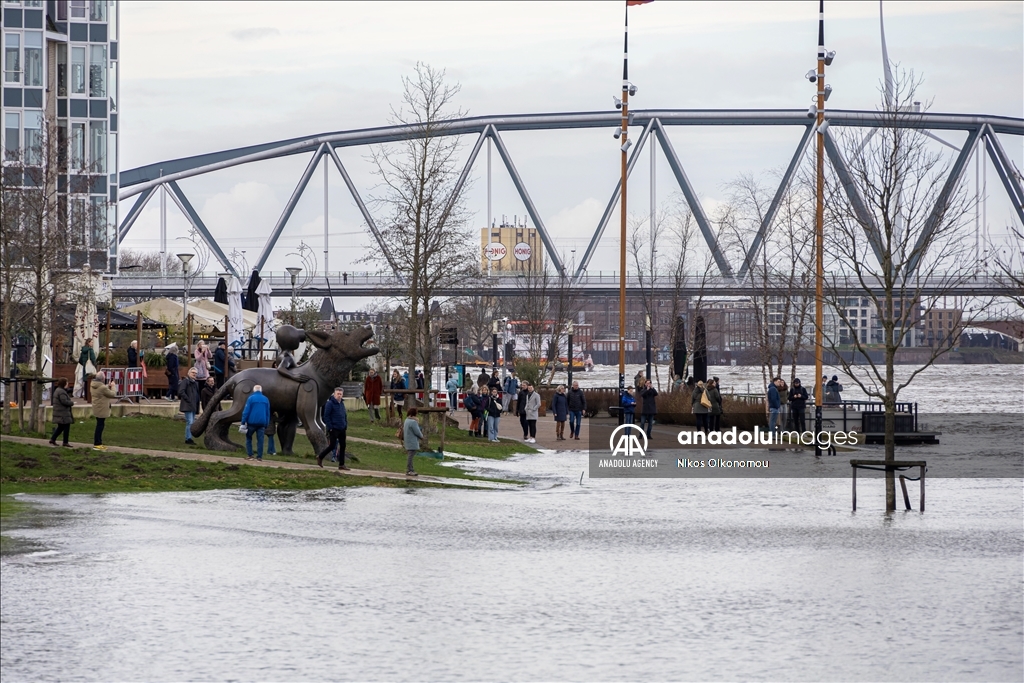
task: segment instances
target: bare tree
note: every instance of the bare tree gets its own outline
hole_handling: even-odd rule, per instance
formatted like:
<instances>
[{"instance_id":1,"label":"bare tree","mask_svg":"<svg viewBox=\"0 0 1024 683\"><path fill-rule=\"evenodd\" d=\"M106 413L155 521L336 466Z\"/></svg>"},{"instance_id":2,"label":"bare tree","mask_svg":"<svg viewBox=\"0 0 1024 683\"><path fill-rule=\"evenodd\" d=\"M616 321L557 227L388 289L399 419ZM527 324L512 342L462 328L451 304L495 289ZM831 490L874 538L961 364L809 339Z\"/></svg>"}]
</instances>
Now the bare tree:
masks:
<instances>
[{"instance_id":1,"label":"bare tree","mask_svg":"<svg viewBox=\"0 0 1024 683\"><path fill-rule=\"evenodd\" d=\"M894 366L897 351L914 337L919 321L941 298L972 277L973 263L961 231L974 204L956 178L948 178L952 164L931 150L923 133L903 125L917 116L912 105L919 81L911 73L897 72L892 97L883 100L881 124L869 138L858 132L843 133L837 141L849 164L850 177L846 186L838 173L831 174L826 181L826 285L830 305L841 324L852 327L852 318L843 296L836 292L845 279L853 285L860 297L872 301L881 330L882 363L876 362L858 336L852 337L853 359L838 352L838 335L826 325L824 335L847 374L869 396L882 402L885 409L885 460L895 460L895 412L901 391L948 349L945 345L932 346L926 359L900 383L895 381ZM892 470L886 472L886 509L895 510L895 482ZM965 310L963 320L967 325L975 313ZM858 203L851 200L850 194L862 198ZM933 296L925 297L926 283Z\"/></svg>"},{"instance_id":2,"label":"bare tree","mask_svg":"<svg viewBox=\"0 0 1024 683\"><path fill-rule=\"evenodd\" d=\"M448 122L465 114L452 104L461 87L445 82L445 71L417 62L414 75L403 79L403 105L392 109L392 123L409 126L413 134L407 141L381 146L372 152L371 160L381 184L382 193L374 199L374 204L387 212L381 232L391 251L391 258L407 280L410 319L408 351L423 364L429 389L434 351L430 311L438 289L472 275L477 264L464 258L465 244L471 241L467 226L469 215L464 202L465 185L460 186L457 162L458 138L447 135ZM376 253L367 258L379 262L387 261L383 253Z\"/></svg>"}]
</instances>

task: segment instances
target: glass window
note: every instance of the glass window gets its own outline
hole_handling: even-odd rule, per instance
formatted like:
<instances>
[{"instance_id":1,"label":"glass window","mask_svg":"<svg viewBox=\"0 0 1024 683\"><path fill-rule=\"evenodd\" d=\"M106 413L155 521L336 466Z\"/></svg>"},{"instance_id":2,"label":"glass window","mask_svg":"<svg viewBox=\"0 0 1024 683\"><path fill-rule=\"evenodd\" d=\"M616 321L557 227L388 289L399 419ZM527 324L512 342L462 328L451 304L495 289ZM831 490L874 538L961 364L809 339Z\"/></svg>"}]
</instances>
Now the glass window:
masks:
<instances>
[{"instance_id":1,"label":"glass window","mask_svg":"<svg viewBox=\"0 0 1024 683\"><path fill-rule=\"evenodd\" d=\"M42 32L32 31L28 31L24 33L25 43L25 86L42 86L43 82L42 49L43 44L42 37Z\"/></svg>"},{"instance_id":2,"label":"glass window","mask_svg":"<svg viewBox=\"0 0 1024 683\"><path fill-rule=\"evenodd\" d=\"M71 12L71 18L79 18L83 19L86 18L87 0L70 0Z\"/></svg>"},{"instance_id":3,"label":"glass window","mask_svg":"<svg viewBox=\"0 0 1024 683\"><path fill-rule=\"evenodd\" d=\"M60 119L57 123L57 159L60 172L66 172L68 157L67 153L68 143L68 123L66 119Z\"/></svg>"},{"instance_id":4,"label":"glass window","mask_svg":"<svg viewBox=\"0 0 1024 683\"><path fill-rule=\"evenodd\" d=\"M90 239L90 249L107 249L107 202L105 197L90 197L90 213L89 217Z\"/></svg>"},{"instance_id":5,"label":"glass window","mask_svg":"<svg viewBox=\"0 0 1024 683\"><path fill-rule=\"evenodd\" d=\"M24 118L24 137L25 159L27 165L37 165L41 163L42 156L43 152L42 147L42 111L36 110L25 111Z\"/></svg>"},{"instance_id":6,"label":"glass window","mask_svg":"<svg viewBox=\"0 0 1024 683\"><path fill-rule=\"evenodd\" d=\"M42 7L42 0L25 0L24 4L26 8L27 7Z\"/></svg>"},{"instance_id":7,"label":"glass window","mask_svg":"<svg viewBox=\"0 0 1024 683\"><path fill-rule=\"evenodd\" d=\"M90 45L90 74L89 93L90 97L106 97L106 80L107 58L106 60L107 49L106 45Z\"/></svg>"},{"instance_id":8,"label":"glass window","mask_svg":"<svg viewBox=\"0 0 1024 683\"><path fill-rule=\"evenodd\" d=\"M57 67L56 65L57 90L58 96L62 97L67 95L67 44L58 43L56 49Z\"/></svg>"},{"instance_id":9,"label":"glass window","mask_svg":"<svg viewBox=\"0 0 1024 683\"><path fill-rule=\"evenodd\" d=\"M85 164L85 123L79 122L72 122L71 127L71 163L72 169L79 170L83 168Z\"/></svg>"},{"instance_id":10,"label":"glass window","mask_svg":"<svg viewBox=\"0 0 1024 683\"><path fill-rule=\"evenodd\" d=\"M114 133L110 133L107 137L108 142L107 149L107 154L108 166L112 174L116 172L117 156L117 140L118 136ZM112 175L111 184L116 184L115 176Z\"/></svg>"},{"instance_id":11,"label":"glass window","mask_svg":"<svg viewBox=\"0 0 1024 683\"><path fill-rule=\"evenodd\" d=\"M9 33L5 35L4 51L5 55L4 60L4 68L5 74L4 81L8 83L19 83L21 79L20 52L20 34L14 33Z\"/></svg>"},{"instance_id":12,"label":"glass window","mask_svg":"<svg viewBox=\"0 0 1024 683\"><path fill-rule=\"evenodd\" d=\"M90 21L105 22L107 15L107 0L91 0L90 5Z\"/></svg>"},{"instance_id":13,"label":"glass window","mask_svg":"<svg viewBox=\"0 0 1024 683\"><path fill-rule=\"evenodd\" d=\"M90 165L89 172L94 173L106 173L106 155L107 151L106 128L106 121L89 121L90 137L90 144L89 155Z\"/></svg>"},{"instance_id":14,"label":"glass window","mask_svg":"<svg viewBox=\"0 0 1024 683\"><path fill-rule=\"evenodd\" d=\"M56 4L57 6L57 19L60 21L67 21L67 0L57 0Z\"/></svg>"},{"instance_id":15,"label":"glass window","mask_svg":"<svg viewBox=\"0 0 1024 683\"><path fill-rule=\"evenodd\" d=\"M4 131L4 149L6 158L11 159L16 159L19 153L20 145L20 114L16 113L5 113L4 120L5 124Z\"/></svg>"},{"instance_id":16,"label":"glass window","mask_svg":"<svg viewBox=\"0 0 1024 683\"><path fill-rule=\"evenodd\" d=\"M71 92L74 94L85 94L85 63L86 51L85 47L71 47Z\"/></svg>"},{"instance_id":17,"label":"glass window","mask_svg":"<svg viewBox=\"0 0 1024 683\"><path fill-rule=\"evenodd\" d=\"M75 198L72 203L72 213L70 217L72 227L71 234L73 244L85 246L86 244L87 227L89 223L88 216L87 201L83 198Z\"/></svg>"}]
</instances>

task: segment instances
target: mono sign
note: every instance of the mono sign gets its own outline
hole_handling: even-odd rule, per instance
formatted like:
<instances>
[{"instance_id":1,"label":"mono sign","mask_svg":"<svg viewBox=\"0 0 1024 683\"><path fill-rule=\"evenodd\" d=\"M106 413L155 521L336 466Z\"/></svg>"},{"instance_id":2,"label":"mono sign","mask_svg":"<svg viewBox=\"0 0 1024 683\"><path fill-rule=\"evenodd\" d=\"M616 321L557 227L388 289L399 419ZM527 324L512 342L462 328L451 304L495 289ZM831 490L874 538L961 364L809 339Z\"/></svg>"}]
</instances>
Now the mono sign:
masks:
<instances>
[{"instance_id":1,"label":"mono sign","mask_svg":"<svg viewBox=\"0 0 1024 683\"><path fill-rule=\"evenodd\" d=\"M515 245L513 252L516 259L520 261L526 261L530 259L532 254L531 246L525 242L520 242Z\"/></svg>"}]
</instances>

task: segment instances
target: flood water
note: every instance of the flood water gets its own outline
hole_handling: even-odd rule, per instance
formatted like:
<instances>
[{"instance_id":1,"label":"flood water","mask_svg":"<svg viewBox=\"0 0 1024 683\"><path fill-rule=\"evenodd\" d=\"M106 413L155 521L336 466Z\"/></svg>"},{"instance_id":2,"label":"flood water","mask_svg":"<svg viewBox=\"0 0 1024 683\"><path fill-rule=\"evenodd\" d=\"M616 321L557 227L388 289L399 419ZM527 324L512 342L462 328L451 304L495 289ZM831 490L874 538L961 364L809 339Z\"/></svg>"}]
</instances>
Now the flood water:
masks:
<instances>
[{"instance_id":1,"label":"flood water","mask_svg":"<svg viewBox=\"0 0 1024 683\"><path fill-rule=\"evenodd\" d=\"M5 532L15 549L0 560L0 666L3 680L624 680L930 680L1021 681L1024 677L1024 492L1018 479L930 479L927 512L884 514L883 483L865 480L858 488L858 512L851 512L848 479L692 480L579 480L587 466L586 453L549 452L480 465L484 472L528 481L525 491L353 489L310 492L241 491L26 498L39 510Z\"/></svg>"}]
</instances>

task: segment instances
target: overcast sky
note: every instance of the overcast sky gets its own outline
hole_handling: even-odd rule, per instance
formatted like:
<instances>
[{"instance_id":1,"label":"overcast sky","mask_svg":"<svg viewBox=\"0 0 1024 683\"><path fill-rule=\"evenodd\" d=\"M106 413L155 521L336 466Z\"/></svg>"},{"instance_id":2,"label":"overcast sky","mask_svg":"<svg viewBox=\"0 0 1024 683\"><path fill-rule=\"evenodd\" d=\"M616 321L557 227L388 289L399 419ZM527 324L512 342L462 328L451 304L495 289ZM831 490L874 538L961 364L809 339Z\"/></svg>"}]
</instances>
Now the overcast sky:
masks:
<instances>
[{"instance_id":1,"label":"overcast sky","mask_svg":"<svg viewBox=\"0 0 1024 683\"><path fill-rule=\"evenodd\" d=\"M401 80L419 60L447 70L448 79L463 85L457 104L470 115L609 110L621 78L622 2L548 2L400 3L121 2L121 170L190 155L298 136L387 124L390 106L400 100ZM806 108L815 90L802 76L816 61L817 2L700 3L662 0L630 10L630 79L640 87L632 108ZM886 34L890 58L925 79L919 94L932 111L1024 116L1024 4L1017 2L885 2ZM581 257L618 176L618 148L609 130L504 133L505 142L560 251ZM243 250L253 262L309 160L305 155L244 166L181 182L183 189L226 251ZM723 199L723 184L743 173L765 174L786 164L803 129L673 129L669 136L708 211ZM838 54L827 75L834 88L828 107L871 110L878 106L882 67L877 2L826 2L826 44ZM329 173L331 271L373 269L357 261L374 245L334 168ZM304 240L321 256L323 245L323 174L318 169L267 267L278 272L297 260L289 254ZM153 200L122 245L128 249L159 249L159 202ZM495 153L493 165L493 205L496 216L526 213ZM1014 218L996 175L990 168L988 218L994 235ZM339 150L364 197L374 195L365 149ZM650 194L646 153L630 184L630 212L647 214ZM486 224L485 155L480 154L469 199L479 228ZM168 200L169 252L180 248L188 224ZM613 269L618 246L610 230L590 270ZM657 169L658 203L669 201L676 187L662 159ZM1018 166L1023 168L1021 138L1003 137L1003 145ZM122 217L134 200L122 203Z\"/></svg>"}]
</instances>

